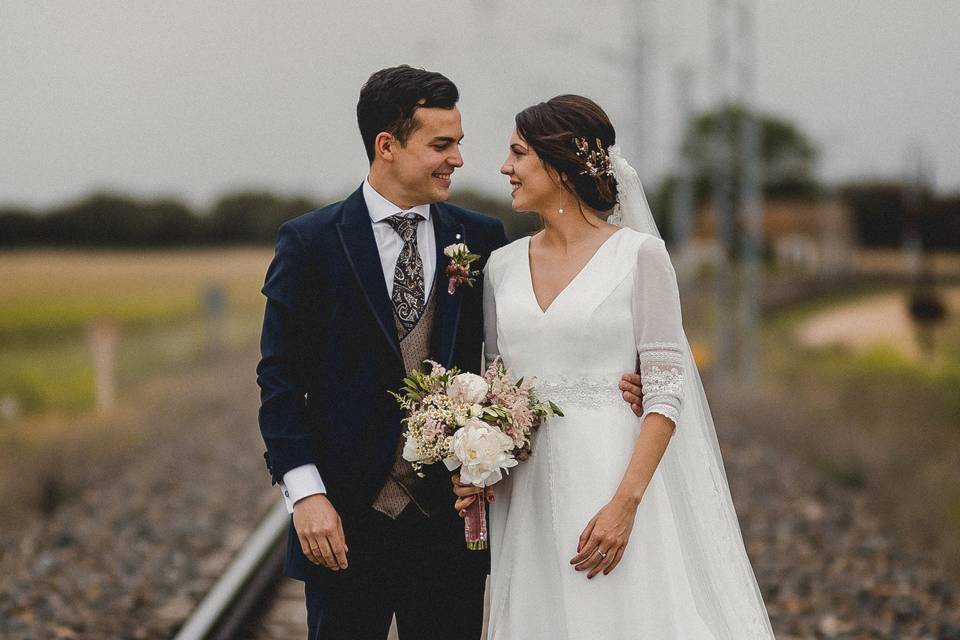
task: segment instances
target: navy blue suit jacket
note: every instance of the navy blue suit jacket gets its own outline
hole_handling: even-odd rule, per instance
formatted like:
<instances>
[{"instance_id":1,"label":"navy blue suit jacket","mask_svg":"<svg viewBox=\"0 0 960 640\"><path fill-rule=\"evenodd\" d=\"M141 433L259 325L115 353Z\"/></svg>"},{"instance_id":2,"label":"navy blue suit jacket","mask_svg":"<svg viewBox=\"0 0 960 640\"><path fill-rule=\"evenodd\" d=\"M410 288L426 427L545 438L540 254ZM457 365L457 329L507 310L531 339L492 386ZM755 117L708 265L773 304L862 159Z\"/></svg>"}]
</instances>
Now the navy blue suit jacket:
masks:
<instances>
[{"instance_id":1,"label":"navy blue suit jacket","mask_svg":"<svg viewBox=\"0 0 960 640\"><path fill-rule=\"evenodd\" d=\"M390 300L362 188L343 201L295 218L280 227L274 258L268 270L262 291L267 299L261 341L262 358L257 369L261 398L259 424L267 449L265 456L274 482L280 482L286 472L303 464L317 464L332 503L344 519L370 505L387 479L402 430L401 411L388 390L398 390L405 374ZM449 261L442 248L461 241L483 258L473 265L481 271L490 253L507 242L501 221L445 203L430 205L436 239L438 308L430 354L444 366L475 372L480 371L483 330L481 277L473 288L461 285L453 295L447 293L444 271ZM316 570L303 556L293 531L287 561L287 574L304 579ZM446 470L434 468L427 477L443 475L443 481L432 483L449 499L452 495Z\"/></svg>"}]
</instances>

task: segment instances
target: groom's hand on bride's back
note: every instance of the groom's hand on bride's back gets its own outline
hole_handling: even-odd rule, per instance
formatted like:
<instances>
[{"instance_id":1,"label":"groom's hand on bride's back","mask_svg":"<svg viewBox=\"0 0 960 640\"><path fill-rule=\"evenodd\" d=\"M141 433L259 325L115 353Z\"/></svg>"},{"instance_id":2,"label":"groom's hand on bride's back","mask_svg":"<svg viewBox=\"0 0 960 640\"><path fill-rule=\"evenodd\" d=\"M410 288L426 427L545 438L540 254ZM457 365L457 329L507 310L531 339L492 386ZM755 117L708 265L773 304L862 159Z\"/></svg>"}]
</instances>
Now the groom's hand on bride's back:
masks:
<instances>
[{"instance_id":1,"label":"groom's hand on bride's back","mask_svg":"<svg viewBox=\"0 0 960 640\"><path fill-rule=\"evenodd\" d=\"M314 494L297 501L294 506L293 523L304 554L311 562L335 571L347 568L347 547L340 517L335 508L325 494Z\"/></svg>"},{"instance_id":2,"label":"groom's hand on bride's back","mask_svg":"<svg viewBox=\"0 0 960 640\"><path fill-rule=\"evenodd\" d=\"M623 374L619 385L624 401L630 404L633 411L639 418L643 412L642 403L642 386L640 374L633 372Z\"/></svg>"}]
</instances>

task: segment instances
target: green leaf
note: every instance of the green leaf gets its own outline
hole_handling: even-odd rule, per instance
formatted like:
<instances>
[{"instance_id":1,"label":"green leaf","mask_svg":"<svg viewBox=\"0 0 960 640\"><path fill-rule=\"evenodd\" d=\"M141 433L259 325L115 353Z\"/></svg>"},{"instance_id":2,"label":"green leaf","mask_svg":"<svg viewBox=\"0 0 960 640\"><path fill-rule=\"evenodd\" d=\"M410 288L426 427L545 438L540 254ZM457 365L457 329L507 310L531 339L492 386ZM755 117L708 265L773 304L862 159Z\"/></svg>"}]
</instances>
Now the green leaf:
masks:
<instances>
[{"instance_id":1,"label":"green leaf","mask_svg":"<svg viewBox=\"0 0 960 640\"><path fill-rule=\"evenodd\" d=\"M560 417L564 417L564 414L560 408L552 401L548 401L548 403L551 409L554 413L555 414Z\"/></svg>"}]
</instances>

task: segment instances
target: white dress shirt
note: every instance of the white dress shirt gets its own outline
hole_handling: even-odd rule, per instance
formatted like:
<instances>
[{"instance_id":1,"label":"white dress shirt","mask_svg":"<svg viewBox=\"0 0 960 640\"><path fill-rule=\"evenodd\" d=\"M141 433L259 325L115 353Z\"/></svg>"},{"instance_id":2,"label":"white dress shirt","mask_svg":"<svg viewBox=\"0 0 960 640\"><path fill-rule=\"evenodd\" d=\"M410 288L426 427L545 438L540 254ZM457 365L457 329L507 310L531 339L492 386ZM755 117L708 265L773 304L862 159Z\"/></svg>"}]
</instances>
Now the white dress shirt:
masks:
<instances>
[{"instance_id":1,"label":"white dress shirt","mask_svg":"<svg viewBox=\"0 0 960 640\"><path fill-rule=\"evenodd\" d=\"M394 280L394 270L403 246L403 240L386 220L394 214L412 212L419 214L425 220L417 226L417 244L423 267L425 302L430 293L436 270L435 232L431 221L429 204L424 204L408 209L404 209L390 202L372 187L368 179L363 182L362 191L365 203L369 213L382 266L388 294L392 296ZM279 483L288 512L293 513L293 506L298 500L315 494L326 493L326 488L315 464L306 464L295 468L284 474L283 481Z\"/></svg>"}]
</instances>

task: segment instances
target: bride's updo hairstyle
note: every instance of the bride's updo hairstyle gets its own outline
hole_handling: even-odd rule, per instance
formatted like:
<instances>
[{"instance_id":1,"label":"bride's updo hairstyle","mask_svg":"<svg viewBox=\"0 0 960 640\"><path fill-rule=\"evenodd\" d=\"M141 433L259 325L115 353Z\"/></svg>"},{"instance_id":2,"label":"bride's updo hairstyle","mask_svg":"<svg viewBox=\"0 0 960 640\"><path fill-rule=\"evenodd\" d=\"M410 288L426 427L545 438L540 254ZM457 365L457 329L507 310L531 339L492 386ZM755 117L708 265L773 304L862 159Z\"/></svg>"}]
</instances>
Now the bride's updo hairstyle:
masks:
<instances>
[{"instance_id":1,"label":"bride's updo hairstyle","mask_svg":"<svg viewBox=\"0 0 960 640\"><path fill-rule=\"evenodd\" d=\"M532 147L543 162L560 174L562 186L596 211L603 212L611 210L616 203L617 185L610 168L607 148L615 143L615 130L604 110L589 98L577 95L562 95L529 107L516 115L515 122L518 134Z\"/></svg>"}]
</instances>

